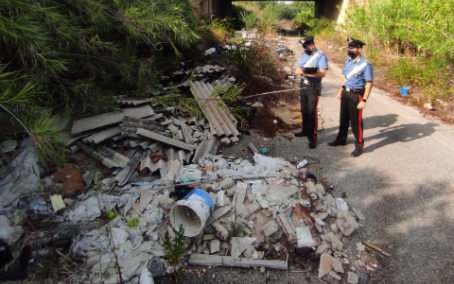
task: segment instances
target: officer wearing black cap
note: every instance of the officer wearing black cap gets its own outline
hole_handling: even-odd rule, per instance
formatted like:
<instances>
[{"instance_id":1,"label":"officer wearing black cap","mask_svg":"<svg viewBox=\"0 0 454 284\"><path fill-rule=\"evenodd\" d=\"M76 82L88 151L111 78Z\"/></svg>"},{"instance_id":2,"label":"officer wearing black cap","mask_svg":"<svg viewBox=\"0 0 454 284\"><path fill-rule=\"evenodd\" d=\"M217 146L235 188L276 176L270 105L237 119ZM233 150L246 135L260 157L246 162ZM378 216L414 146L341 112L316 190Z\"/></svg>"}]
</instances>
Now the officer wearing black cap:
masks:
<instances>
[{"instance_id":1,"label":"officer wearing black cap","mask_svg":"<svg viewBox=\"0 0 454 284\"><path fill-rule=\"evenodd\" d=\"M361 41L353 38L348 38L348 58L345 63L342 73L344 76L344 81L336 97L341 100L340 113L340 122L339 131L336 139L328 144L334 146L346 145L346 141L350 121L351 123L352 131L356 139L354 151L350 154L355 158L361 155L364 147L363 128L363 123L362 112L365 107L373 85L373 68L370 62L361 55L362 49L365 44Z\"/></svg>"},{"instance_id":2,"label":"officer wearing black cap","mask_svg":"<svg viewBox=\"0 0 454 284\"><path fill-rule=\"evenodd\" d=\"M299 59L295 73L301 76L300 102L303 121L302 122L302 131L295 133L296 138L306 136L309 141L308 147L313 150L317 145L317 129L318 121L317 106L322 87L321 86L322 78L326 75L326 71L328 68L328 60L325 54L315 47L314 38L313 36L308 36L301 40L300 41L304 50Z\"/></svg>"}]
</instances>

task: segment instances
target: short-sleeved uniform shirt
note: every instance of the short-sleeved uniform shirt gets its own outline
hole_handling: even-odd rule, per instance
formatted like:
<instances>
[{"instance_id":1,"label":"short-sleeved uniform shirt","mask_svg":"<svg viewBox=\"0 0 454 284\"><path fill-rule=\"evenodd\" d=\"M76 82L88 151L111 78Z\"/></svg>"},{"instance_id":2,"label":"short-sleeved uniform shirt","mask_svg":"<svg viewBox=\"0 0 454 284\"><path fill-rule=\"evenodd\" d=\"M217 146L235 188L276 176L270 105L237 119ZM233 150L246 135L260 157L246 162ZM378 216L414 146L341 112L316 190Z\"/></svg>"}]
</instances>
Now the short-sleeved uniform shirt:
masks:
<instances>
[{"instance_id":1,"label":"short-sleeved uniform shirt","mask_svg":"<svg viewBox=\"0 0 454 284\"><path fill-rule=\"evenodd\" d=\"M328 69L328 60L325 54L321 51L317 49L315 49L313 54L311 55L305 54L307 53L302 53L297 63L297 67L302 68L303 68L306 63L310 60L311 56L315 56L317 53L317 57L310 63L311 66L318 67L318 69ZM309 80L311 82L321 82L322 78L305 78L304 76L301 78Z\"/></svg>"},{"instance_id":2,"label":"short-sleeved uniform shirt","mask_svg":"<svg viewBox=\"0 0 454 284\"><path fill-rule=\"evenodd\" d=\"M370 62L368 62L362 55L355 61L349 57L346 61L342 73L345 77L350 73L356 68L365 62L368 64L364 68L356 69L352 76L351 76L345 81L343 85L349 88L356 89L364 89L366 82L372 82L374 78L373 77L373 67Z\"/></svg>"}]
</instances>

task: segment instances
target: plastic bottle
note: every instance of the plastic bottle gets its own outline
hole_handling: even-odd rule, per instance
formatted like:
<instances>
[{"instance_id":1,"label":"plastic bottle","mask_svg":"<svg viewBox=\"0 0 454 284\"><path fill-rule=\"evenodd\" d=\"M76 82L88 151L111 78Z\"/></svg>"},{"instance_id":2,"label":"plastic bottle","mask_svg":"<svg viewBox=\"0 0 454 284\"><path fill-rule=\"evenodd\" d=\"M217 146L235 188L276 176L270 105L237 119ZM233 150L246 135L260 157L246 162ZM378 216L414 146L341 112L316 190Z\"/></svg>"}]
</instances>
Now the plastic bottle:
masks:
<instances>
[{"instance_id":1,"label":"plastic bottle","mask_svg":"<svg viewBox=\"0 0 454 284\"><path fill-rule=\"evenodd\" d=\"M150 271L146 268L145 268L141 271L140 280L140 284L154 284L154 280L152 275Z\"/></svg>"},{"instance_id":2,"label":"plastic bottle","mask_svg":"<svg viewBox=\"0 0 454 284\"><path fill-rule=\"evenodd\" d=\"M308 162L305 158L304 160L303 160L297 164L297 168L298 170L306 166Z\"/></svg>"}]
</instances>

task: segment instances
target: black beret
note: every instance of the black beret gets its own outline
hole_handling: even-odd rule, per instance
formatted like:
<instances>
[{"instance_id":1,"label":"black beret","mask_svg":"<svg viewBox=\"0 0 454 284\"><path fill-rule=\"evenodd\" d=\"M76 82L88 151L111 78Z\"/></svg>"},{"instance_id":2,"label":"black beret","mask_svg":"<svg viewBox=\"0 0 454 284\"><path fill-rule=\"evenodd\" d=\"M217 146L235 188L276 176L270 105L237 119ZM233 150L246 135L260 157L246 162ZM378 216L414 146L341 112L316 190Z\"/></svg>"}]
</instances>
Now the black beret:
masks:
<instances>
[{"instance_id":1,"label":"black beret","mask_svg":"<svg viewBox=\"0 0 454 284\"><path fill-rule=\"evenodd\" d=\"M365 43L360 40L355 39L350 37L348 37L347 40L349 44L347 45L352 46L357 46L361 47L365 45Z\"/></svg>"}]
</instances>

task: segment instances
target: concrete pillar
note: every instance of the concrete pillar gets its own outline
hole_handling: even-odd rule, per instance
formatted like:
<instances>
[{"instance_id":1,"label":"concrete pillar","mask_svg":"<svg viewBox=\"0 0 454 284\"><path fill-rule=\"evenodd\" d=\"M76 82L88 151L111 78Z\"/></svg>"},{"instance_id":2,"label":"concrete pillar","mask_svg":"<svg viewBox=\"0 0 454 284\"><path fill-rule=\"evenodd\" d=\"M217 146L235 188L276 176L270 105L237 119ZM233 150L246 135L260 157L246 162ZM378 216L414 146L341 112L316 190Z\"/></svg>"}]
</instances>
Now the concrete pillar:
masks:
<instances>
[{"instance_id":1,"label":"concrete pillar","mask_svg":"<svg viewBox=\"0 0 454 284\"><path fill-rule=\"evenodd\" d=\"M332 20L337 21L339 16L340 10L339 12L338 6L343 6L345 2L348 6L348 0L317 0L315 3L315 13L314 17L319 18L323 17Z\"/></svg>"}]
</instances>

